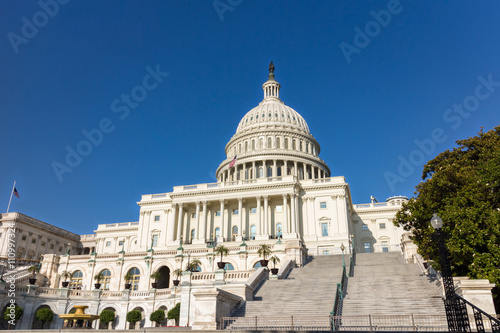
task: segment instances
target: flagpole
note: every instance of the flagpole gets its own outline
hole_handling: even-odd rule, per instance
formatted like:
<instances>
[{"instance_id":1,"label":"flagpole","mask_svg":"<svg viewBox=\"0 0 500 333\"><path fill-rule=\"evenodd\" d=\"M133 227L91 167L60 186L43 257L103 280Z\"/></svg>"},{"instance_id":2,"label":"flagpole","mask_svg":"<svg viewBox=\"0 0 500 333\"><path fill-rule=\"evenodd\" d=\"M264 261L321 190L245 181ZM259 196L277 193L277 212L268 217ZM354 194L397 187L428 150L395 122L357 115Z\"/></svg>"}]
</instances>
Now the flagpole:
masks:
<instances>
[{"instance_id":1,"label":"flagpole","mask_svg":"<svg viewBox=\"0 0 500 333\"><path fill-rule=\"evenodd\" d=\"M8 206L6 214L7 212L8 214L10 207L11 201L14 190L15 189L16 181L14 181L14 183L11 193Z\"/></svg>"}]
</instances>

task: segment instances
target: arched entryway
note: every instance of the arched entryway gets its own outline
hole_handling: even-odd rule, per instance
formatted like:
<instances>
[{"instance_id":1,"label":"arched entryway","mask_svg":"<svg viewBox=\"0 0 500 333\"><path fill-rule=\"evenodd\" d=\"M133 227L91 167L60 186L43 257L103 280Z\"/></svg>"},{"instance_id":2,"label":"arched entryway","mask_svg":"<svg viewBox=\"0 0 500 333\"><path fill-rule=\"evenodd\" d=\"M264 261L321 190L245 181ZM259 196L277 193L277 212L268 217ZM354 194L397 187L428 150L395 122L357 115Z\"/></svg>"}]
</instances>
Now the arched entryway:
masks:
<instances>
[{"instance_id":1,"label":"arched entryway","mask_svg":"<svg viewBox=\"0 0 500 333\"><path fill-rule=\"evenodd\" d=\"M165 289L170 287L170 270L167 266L163 266L158 270L161 275L161 278L157 281L158 285L157 284L157 289Z\"/></svg>"},{"instance_id":2,"label":"arched entryway","mask_svg":"<svg viewBox=\"0 0 500 333\"><path fill-rule=\"evenodd\" d=\"M131 323L129 323L129 329L139 329L144 327L145 323L145 312L143 308L141 307L137 307L132 310L136 311L140 311L142 320L136 323L135 324L135 328L134 325Z\"/></svg>"}]
</instances>

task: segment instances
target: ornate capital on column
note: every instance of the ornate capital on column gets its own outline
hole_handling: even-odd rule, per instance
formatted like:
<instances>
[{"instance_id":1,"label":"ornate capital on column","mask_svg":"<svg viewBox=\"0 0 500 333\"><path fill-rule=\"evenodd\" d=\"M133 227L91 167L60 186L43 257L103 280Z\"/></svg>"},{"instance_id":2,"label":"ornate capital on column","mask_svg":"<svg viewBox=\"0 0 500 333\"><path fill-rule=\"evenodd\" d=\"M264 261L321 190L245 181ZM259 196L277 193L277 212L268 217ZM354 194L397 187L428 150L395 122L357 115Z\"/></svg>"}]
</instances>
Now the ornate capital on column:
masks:
<instances>
[{"instance_id":1,"label":"ornate capital on column","mask_svg":"<svg viewBox=\"0 0 500 333\"><path fill-rule=\"evenodd\" d=\"M179 203L177 204L179 209L182 209L184 204L183 203Z\"/></svg>"},{"instance_id":2,"label":"ornate capital on column","mask_svg":"<svg viewBox=\"0 0 500 333\"><path fill-rule=\"evenodd\" d=\"M148 216L152 214L152 211L147 211L144 213L148 215Z\"/></svg>"},{"instance_id":3,"label":"ornate capital on column","mask_svg":"<svg viewBox=\"0 0 500 333\"><path fill-rule=\"evenodd\" d=\"M222 205L223 204L225 203L225 199L219 199L219 201Z\"/></svg>"},{"instance_id":4,"label":"ornate capital on column","mask_svg":"<svg viewBox=\"0 0 500 333\"><path fill-rule=\"evenodd\" d=\"M239 197L237 198L238 202L243 202L243 198L241 197Z\"/></svg>"},{"instance_id":5,"label":"ornate capital on column","mask_svg":"<svg viewBox=\"0 0 500 333\"><path fill-rule=\"evenodd\" d=\"M282 194L282 196L284 200L288 198L288 194Z\"/></svg>"},{"instance_id":6,"label":"ornate capital on column","mask_svg":"<svg viewBox=\"0 0 500 333\"><path fill-rule=\"evenodd\" d=\"M146 212L144 211L140 211L140 216L144 216Z\"/></svg>"},{"instance_id":7,"label":"ornate capital on column","mask_svg":"<svg viewBox=\"0 0 500 333\"><path fill-rule=\"evenodd\" d=\"M269 195L265 195L261 196L263 197L265 201L268 201L269 197Z\"/></svg>"},{"instance_id":8,"label":"ornate capital on column","mask_svg":"<svg viewBox=\"0 0 500 333\"><path fill-rule=\"evenodd\" d=\"M199 201L195 201L196 206L199 207L201 203L201 201L197 200Z\"/></svg>"},{"instance_id":9,"label":"ornate capital on column","mask_svg":"<svg viewBox=\"0 0 500 333\"><path fill-rule=\"evenodd\" d=\"M206 207L208 203L208 201L206 200L202 200L204 201L201 201L204 207Z\"/></svg>"},{"instance_id":10,"label":"ornate capital on column","mask_svg":"<svg viewBox=\"0 0 500 333\"><path fill-rule=\"evenodd\" d=\"M172 210L171 208L167 208L169 209L165 209L164 212L166 214L170 213Z\"/></svg>"}]
</instances>

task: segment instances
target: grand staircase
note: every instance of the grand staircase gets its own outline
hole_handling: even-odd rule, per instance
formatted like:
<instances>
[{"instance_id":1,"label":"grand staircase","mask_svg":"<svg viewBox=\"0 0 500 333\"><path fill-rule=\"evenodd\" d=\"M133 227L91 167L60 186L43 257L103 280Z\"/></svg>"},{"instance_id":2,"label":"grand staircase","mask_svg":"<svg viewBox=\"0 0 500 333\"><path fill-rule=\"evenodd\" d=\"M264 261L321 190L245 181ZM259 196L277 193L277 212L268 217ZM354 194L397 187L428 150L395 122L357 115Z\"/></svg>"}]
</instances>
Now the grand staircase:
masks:
<instances>
[{"instance_id":1,"label":"grand staircase","mask_svg":"<svg viewBox=\"0 0 500 333\"><path fill-rule=\"evenodd\" d=\"M424 315L445 315L444 304L436 283L422 273L416 264L407 264L400 253L363 253L356 255L356 265L354 271L354 276L349 278L347 292L343 306L343 316L375 315L401 315L405 314Z\"/></svg>"},{"instance_id":2,"label":"grand staircase","mask_svg":"<svg viewBox=\"0 0 500 333\"><path fill-rule=\"evenodd\" d=\"M287 279L279 280L267 280L262 286L254 295L253 301L248 301L239 308L233 313L233 317L274 316L328 316L333 308L337 282L340 282L342 271L342 256L333 255L331 256L321 256L311 257L305 266L301 268L294 268Z\"/></svg>"}]
</instances>

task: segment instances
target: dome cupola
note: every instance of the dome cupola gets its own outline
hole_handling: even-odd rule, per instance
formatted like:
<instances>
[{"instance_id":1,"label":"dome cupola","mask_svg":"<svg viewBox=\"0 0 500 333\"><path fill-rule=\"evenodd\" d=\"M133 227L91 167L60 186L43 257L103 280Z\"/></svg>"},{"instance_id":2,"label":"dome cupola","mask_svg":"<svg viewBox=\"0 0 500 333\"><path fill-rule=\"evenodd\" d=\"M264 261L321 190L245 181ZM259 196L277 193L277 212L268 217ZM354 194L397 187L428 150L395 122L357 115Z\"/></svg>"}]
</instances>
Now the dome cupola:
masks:
<instances>
[{"instance_id":1,"label":"dome cupola","mask_svg":"<svg viewBox=\"0 0 500 333\"><path fill-rule=\"evenodd\" d=\"M226 160L222 162L216 173L218 181L241 180L263 177L278 177L284 175L294 175L299 179L323 178L330 177L330 168L318 157L320 150L320 145L310 133L307 123L299 113L285 104L280 98L280 91L281 85L276 81L274 72L275 68L272 61L269 66L268 80L262 86L264 94L263 99L258 105L245 114L239 123L235 134L226 146Z\"/></svg>"}]
</instances>

